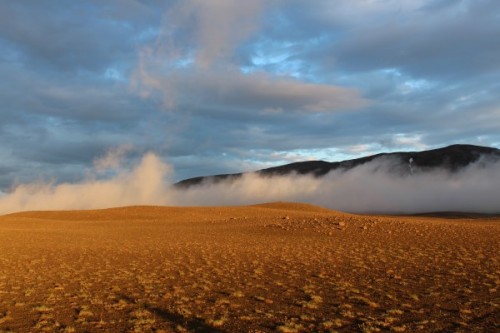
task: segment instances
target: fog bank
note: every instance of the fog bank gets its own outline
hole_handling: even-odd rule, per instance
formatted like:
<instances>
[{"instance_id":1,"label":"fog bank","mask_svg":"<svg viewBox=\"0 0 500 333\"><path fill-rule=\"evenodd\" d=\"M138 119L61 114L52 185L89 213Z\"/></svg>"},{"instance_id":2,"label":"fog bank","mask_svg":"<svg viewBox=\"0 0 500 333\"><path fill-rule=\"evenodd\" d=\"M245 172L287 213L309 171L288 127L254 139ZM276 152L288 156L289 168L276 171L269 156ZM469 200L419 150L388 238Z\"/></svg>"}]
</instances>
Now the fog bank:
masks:
<instances>
[{"instance_id":1,"label":"fog bank","mask_svg":"<svg viewBox=\"0 0 500 333\"><path fill-rule=\"evenodd\" d=\"M376 160L347 171L334 171L321 178L296 174L270 177L249 173L235 180L215 183L208 181L200 185L182 189L169 185L173 169L156 155L149 153L144 156L138 164L128 169L116 163L108 163L118 170L112 178L100 179L98 170L91 171L87 180L79 183L22 184L0 197L0 214L30 210L51 210L92 209L132 205L164 205L187 206L214 205L241 205L275 201L293 201L310 203L342 211L358 213L414 213L444 211L457 211L487 213L499 213L500 181L500 163L496 161L473 163L456 174L442 170L408 173L393 172L395 161L384 159Z\"/></svg>"}]
</instances>

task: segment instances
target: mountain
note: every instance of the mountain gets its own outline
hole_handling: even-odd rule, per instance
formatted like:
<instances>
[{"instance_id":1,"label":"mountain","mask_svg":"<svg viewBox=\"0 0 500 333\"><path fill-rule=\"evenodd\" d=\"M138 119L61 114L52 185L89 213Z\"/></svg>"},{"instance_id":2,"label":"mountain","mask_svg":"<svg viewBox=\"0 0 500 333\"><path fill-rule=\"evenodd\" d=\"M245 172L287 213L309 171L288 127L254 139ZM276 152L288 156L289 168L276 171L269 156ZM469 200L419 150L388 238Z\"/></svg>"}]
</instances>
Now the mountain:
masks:
<instances>
[{"instance_id":1,"label":"mountain","mask_svg":"<svg viewBox=\"0 0 500 333\"><path fill-rule=\"evenodd\" d=\"M495 148L461 144L457 144L441 148L418 152L402 152L382 153L365 157L337 162L315 161L310 161L298 162L260 170L255 173L265 176L271 176L286 175L292 173L304 175L313 175L317 177L321 177L334 170L348 170L373 161L391 161L388 172L410 173L414 170L421 172L425 172L437 169L442 169L452 172L456 172L470 164L477 161L482 157L486 162L490 160L500 160L500 150ZM212 182L218 182L228 180L232 180L241 177L244 173L236 173L234 174L224 174L191 178L179 182L175 184L178 187L184 188L200 184L207 181Z\"/></svg>"}]
</instances>

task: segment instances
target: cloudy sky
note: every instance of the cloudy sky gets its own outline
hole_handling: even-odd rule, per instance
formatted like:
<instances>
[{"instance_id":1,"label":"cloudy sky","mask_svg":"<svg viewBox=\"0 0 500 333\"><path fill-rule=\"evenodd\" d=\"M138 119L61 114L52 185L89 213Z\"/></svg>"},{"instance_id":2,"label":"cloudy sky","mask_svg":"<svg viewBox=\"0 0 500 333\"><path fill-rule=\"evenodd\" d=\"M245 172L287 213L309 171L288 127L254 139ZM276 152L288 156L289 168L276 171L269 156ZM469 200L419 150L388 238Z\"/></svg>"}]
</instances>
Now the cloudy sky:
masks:
<instances>
[{"instance_id":1,"label":"cloudy sky","mask_svg":"<svg viewBox=\"0 0 500 333\"><path fill-rule=\"evenodd\" d=\"M500 147L500 0L484 0L212 0L157 1L153 0L68 0L20 1L0 0L0 191L19 183L52 180L56 182L79 181L110 151L132 162L150 150L175 167L175 180L201 175L249 170L300 160L319 159L334 161L385 151L427 149L459 142Z\"/></svg>"}]
</instances>

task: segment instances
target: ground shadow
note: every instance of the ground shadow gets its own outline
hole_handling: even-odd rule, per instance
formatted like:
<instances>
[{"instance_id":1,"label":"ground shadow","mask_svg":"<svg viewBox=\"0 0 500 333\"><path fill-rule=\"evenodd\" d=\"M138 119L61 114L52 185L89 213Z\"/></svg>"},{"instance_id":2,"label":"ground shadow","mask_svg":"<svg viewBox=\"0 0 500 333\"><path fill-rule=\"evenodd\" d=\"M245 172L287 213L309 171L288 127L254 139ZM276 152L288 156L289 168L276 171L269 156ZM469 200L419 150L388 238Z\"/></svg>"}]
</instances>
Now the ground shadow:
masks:
<instances>
[{"instance_id":1,"label":"ground shadow","mask_svg":"<svg viewBox=\"0 0 500 333\"><path fill-rule=\"evenodd\" d=\"M187 317L179 313L174 312L146 303L141 302L137 302L134 298L123 294L116 295L121 299L134 304L140 303L143 308L153 313L157 316L168 322L174 326L180 325L187 329L191 332L208 333L225 333L225 331L214 327L208 324L202 319L196 318Z\"/></svg>"}]
</instances>

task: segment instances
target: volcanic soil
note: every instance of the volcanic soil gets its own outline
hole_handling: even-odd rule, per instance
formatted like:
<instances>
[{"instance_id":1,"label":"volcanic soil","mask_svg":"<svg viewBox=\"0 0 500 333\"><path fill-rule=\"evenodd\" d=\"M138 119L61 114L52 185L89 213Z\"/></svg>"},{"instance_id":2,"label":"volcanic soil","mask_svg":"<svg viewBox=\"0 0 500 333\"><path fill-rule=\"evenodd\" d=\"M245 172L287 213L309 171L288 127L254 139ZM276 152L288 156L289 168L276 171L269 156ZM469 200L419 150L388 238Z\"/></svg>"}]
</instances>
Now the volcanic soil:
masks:
<instances>
[{"instance_id":1,"label":"volcanic soil","mask_svg":"<svg viewBox=\"0 0 500 333\"><path fill-rule=\"evenodd\" d=\"M491 217L367 216L351 215L302 204L276 203L242 207L181 208L167 207L131 207L90 211L29 212L0 216L0 332L500 332L500 218Z\"/></svg>"}]
</instances>

